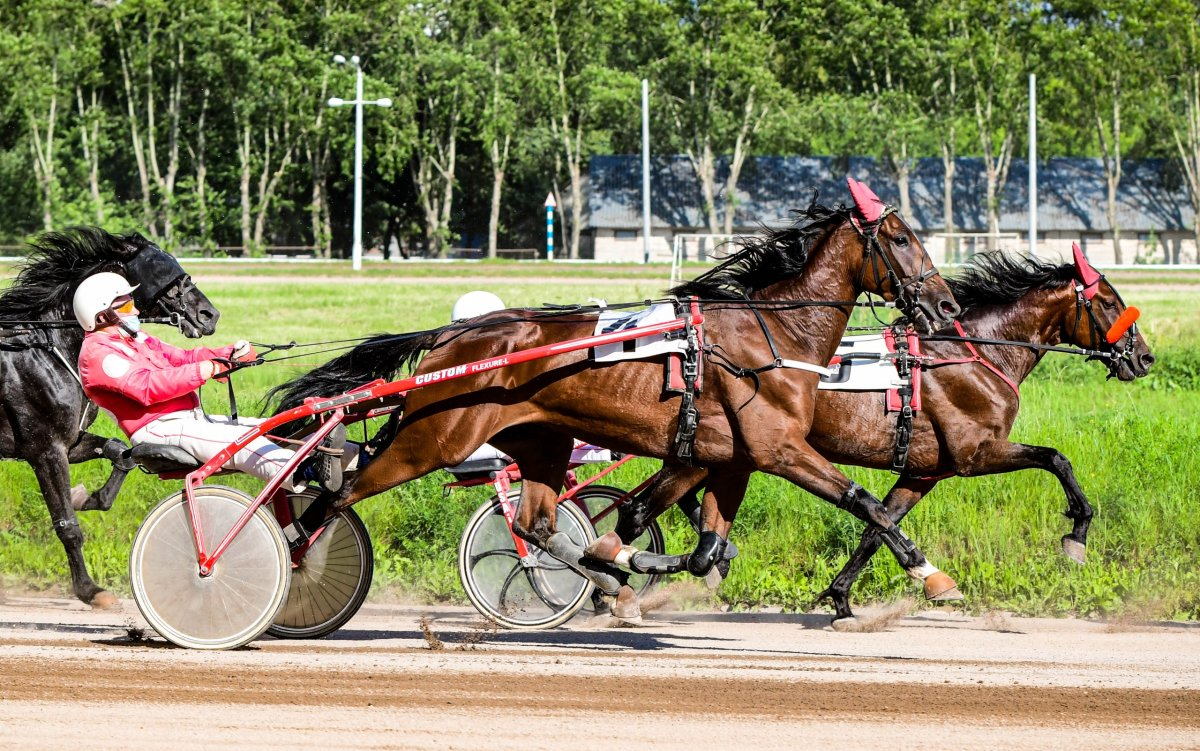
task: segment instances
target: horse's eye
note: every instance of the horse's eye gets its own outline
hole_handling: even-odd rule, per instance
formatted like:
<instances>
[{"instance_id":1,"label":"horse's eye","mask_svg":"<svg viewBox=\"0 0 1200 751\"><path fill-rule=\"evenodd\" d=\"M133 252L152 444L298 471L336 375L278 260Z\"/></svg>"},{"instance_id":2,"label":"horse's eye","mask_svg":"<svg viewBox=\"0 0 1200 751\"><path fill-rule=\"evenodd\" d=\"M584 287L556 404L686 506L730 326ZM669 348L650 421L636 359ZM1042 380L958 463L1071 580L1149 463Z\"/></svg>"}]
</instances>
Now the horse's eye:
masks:
<instances>
[{"instance_id":1,"label":"horse's eye","mask_svg":"<svg viewBox=\"0 0 1200 751\"><path fill-rule=\"evenodd\" d=\"M901 247L906 247L909 243L908 238L906 234L899 234L894 237L893 240L894 245Z\"/></svg>"}]
</instances>

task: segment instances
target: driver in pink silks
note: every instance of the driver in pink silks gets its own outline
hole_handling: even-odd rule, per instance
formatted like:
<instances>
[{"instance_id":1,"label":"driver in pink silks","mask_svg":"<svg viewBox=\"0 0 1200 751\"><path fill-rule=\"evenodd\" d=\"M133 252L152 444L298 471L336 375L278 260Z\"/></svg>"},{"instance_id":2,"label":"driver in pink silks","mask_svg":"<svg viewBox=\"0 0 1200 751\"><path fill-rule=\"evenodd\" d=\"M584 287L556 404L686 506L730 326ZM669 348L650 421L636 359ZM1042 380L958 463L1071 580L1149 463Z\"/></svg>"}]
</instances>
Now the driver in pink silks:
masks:
<instances>
[{"instance_id":1,"label":"driver in pink silks","mask_svg":"<svg viewBox=\"0 0 1200 751\"><path fill-rule=\"evenodd\" d=\"M136 289L118 274L103 272L83 280L73 298L74 315L86 333L78 361L79 373L85 394L95 404L110 413L134 445L142 443L168 444L181 448L203 463L245 434L247 427L263 422L258 418L240 418L236 423L228 417L204 414L196 389L228 368L217 360L252 361L257 357L252 345L242 340L228 347L179 349L141 331L138 313L130 294ZM278 475L295 453L260 436L223 465L267 481ZM294 479L318 481L327 491L341 486L341 460L323 452L301 466ZM342 426L324 444L339 450L346 440Z\"/></svg>"}]
</instances>

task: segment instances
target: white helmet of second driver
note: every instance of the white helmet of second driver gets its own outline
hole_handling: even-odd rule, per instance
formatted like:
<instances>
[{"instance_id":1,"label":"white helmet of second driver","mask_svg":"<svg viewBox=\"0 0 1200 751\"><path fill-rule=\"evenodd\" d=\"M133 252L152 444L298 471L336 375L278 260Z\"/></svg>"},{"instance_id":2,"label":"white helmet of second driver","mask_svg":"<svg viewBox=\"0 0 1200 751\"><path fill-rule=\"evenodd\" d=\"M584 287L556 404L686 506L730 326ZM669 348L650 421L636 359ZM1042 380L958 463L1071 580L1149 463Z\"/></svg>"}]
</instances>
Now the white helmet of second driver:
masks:
<instances>
[{"instance_id":1,"label":"white helmet of second driver","mask_svg":"<svg viewBox=\"0 0 1200 751\"><path fill-rule=\"evenodd\" d=\"M476 290L464 294L454 304L451 315L451 321L455 322L492 312L505 309L505 305L498 296L490 292Z\"/></svg>"}]
</instances>

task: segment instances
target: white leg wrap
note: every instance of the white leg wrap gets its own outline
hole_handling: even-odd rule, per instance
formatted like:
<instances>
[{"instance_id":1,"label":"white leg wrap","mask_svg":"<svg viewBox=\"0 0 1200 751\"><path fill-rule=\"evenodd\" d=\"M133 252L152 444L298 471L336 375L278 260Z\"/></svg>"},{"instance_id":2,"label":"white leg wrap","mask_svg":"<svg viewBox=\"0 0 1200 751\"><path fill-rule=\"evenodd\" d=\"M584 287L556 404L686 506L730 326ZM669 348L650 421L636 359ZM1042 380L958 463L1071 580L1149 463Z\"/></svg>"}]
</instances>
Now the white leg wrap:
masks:
<instances>
[{"instance_id":1,"label":"white leg wrap","mask_svg":"<svg viewBox=\"0 0 1200 751\"><path fill-rule=\"evenodd\" d=\"M617 566L625 568L630 568L631 564L631 558L638 550L631 546L626 545L621 548L614 558L614 562Z\"/></svg>"},{"instance_id":2,"label":"white leg wrap","mask_svg":"<svg viewBox=\"0 0 1200 751\"><path fill-rule=\"evenodd\" d=\"M906 573L912 578L916 580L921 581L934 574L939 572L938 568L927 562L922 566L906 569Z\"/></svg>"}]
</instances>

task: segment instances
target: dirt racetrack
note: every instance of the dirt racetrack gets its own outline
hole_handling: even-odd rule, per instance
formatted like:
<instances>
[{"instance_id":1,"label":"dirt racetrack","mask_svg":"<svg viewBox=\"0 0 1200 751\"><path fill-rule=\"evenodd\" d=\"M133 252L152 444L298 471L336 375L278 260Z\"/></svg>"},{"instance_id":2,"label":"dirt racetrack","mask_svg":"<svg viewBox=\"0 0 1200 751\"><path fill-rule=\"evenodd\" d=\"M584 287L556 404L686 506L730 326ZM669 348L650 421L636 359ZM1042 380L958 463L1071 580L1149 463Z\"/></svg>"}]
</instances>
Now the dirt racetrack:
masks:
<instances>
[{"instance_id":1,"label":"dirt racetrack","mask_svg":"<svg viewBox=\"0 0 1200 751\"><path fill-rule=\"evenodd\" d=\"M131 600L118 612L96 613L76 601L12 596L0 605L0 748L108 749L253 748L459 748L465 749L672 748L815 748L960 749L965 748L1200 749L1200 624L1108 624L1075 620L972 618L949 611L903 617L879 633L836 633L826 628L828 617L811 615L654 612L640 628L612 628L607 619L582 619L553 632L494 632L469 609L369 605L340 632L322 641L261 640L234 652L197 652L174 648L153 634L138 639L143 624Z\"/></svg>"}]
</instances>

